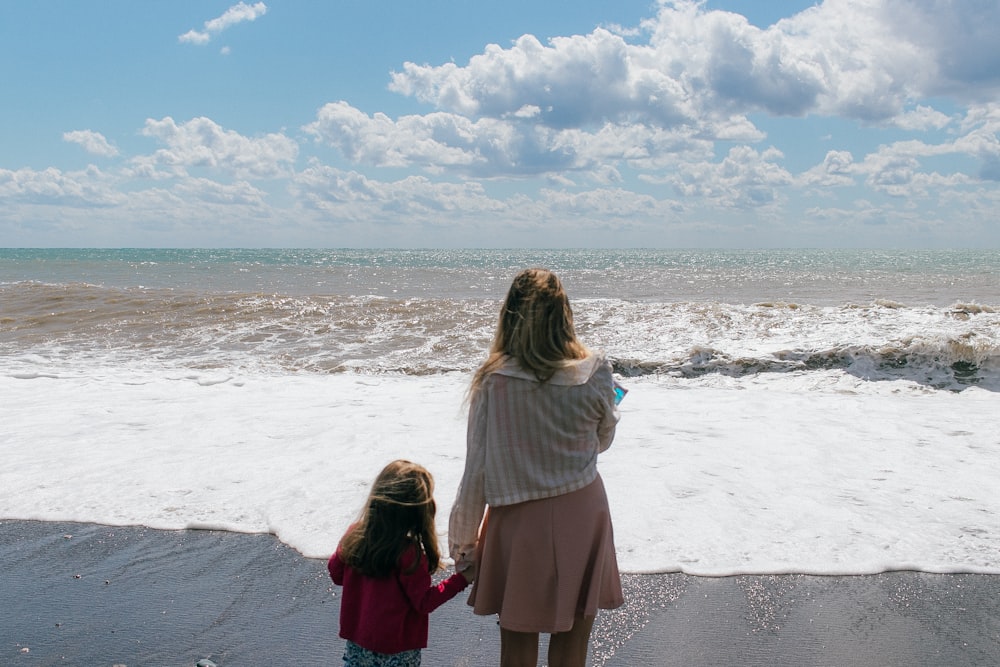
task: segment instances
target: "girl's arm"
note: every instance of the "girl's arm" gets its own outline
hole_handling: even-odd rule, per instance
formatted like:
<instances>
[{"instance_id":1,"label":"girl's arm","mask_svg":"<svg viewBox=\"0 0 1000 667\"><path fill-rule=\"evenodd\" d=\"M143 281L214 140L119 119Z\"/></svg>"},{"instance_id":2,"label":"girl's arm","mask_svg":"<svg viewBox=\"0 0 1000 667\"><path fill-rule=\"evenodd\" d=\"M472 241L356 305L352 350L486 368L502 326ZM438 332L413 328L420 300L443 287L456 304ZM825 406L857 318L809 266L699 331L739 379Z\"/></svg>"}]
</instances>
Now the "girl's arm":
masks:
<instances>
[{"instance_id":1,"label":"girl's arm","mask_svg":"<svg viewBox=\"0 0 1000 667\"><path fill-rule=\"evenodd\" d=\"M462 574L457 573L452 575L437 585L433 585L430 574L427 569L426 557L420 553L420 561L415 569L408 573L417 555L417 548L408 548L400 558L400 570L399 578L403 589L413 608L422 614L429 614L441 605L454 597L461 591L468 586L468 582Z\"/></svg>"},{"instance_id":2,"label":"girl's arm","mask_svg":"<svg viewBox=\"0 0 1000 667\"><path fill-rule=\"evenodd\" d=\"M335 552L328 561L328 570L333 581L337 585L343 585L344 577L344 571L345 567L343 562L339 556L339 552Z\"/></svg>"}]
</instances>

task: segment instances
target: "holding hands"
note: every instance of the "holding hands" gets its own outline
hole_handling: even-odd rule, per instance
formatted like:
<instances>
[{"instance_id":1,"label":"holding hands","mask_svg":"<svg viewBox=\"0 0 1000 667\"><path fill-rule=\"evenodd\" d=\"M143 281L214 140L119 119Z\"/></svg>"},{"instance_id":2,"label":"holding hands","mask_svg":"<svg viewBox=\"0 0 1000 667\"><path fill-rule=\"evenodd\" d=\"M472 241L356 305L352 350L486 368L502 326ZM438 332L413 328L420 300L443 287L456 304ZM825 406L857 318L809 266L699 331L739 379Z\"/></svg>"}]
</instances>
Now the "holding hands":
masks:
<instances>
[{"instance_id":1,"label":"holding hands","mask_svg":"<svg viewBox=\"0 0 1000 667\"><path fill-rule=\"evenodd\" d=\"M467 582L471 584L475 579L477 571L475 561L466 554L461 554L459 558L455 561L455 571L463 575Z\"/></svg>"}]
</instances>

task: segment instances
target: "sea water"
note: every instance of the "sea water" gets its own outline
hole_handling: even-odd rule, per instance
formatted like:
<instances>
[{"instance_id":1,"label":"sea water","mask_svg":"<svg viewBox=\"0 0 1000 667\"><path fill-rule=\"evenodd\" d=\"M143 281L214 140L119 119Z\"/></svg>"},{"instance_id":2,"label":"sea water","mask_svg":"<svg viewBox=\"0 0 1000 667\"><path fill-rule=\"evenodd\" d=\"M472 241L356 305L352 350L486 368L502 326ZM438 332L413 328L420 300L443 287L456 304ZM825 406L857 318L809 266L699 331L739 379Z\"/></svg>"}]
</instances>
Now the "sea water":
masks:
<instances>
[{"instance_id":1,"label":"sea water","mask_svg":"<svg viewBox=\"0 0 1000 667\"><path fill-rule=\"evenodd\" d=\"M579 337L607 354L627 389L615 443L598 461L611 503L620 566L632 572L861 574L893 569L1000 574L1000 251L421 250L0 250L0 269L0 518L270 532L308 557L326 557L360 509L374 475L390 460L403 457L426 465L436 477L440 539L446 545L447 517L464 466L465 394L471 373L485 355L509 280L524 266L547 266L559 272L571 297Z\"/></svg>"}]
</instances>

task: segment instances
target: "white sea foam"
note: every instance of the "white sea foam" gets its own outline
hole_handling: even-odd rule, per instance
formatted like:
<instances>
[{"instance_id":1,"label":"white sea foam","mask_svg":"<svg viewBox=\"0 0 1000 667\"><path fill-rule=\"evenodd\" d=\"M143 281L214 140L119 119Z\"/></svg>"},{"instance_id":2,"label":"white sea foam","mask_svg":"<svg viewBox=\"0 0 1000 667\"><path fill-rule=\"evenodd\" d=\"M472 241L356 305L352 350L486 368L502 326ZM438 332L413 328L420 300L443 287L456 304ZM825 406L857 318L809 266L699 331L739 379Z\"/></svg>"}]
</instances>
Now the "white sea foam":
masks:
<instances>
[{"instance_id":1,"label":"white sea foam","mask_svg":"<svg viewBox=\"0 0 1000 667\"><path fill-rule=\"evenodd\" d=\"M620 565L626 571L675 571L711 575L782 572L865 573L904 568L938 572L1000 572L1000 494L1000 404L995 393L973 387L959 393L938 391L907 381L870 383L840 370L733 377L716 374L689 379L663 376L626 379L629 388L616 441L599 463L612 506ZM167 528L216 528L245 532L271 532L309 557L325 557L359 509L374 475L389 459L406 457L426 465L436 477L441 537L464 462L464 372L417 376L334 374L234 375L215 371L168 373L117 369L73 374L38 370L34 375L24 372L0 375L4 464L0 470L0 514L3 518L86 521Z\"/></svg>"}]
</instances>

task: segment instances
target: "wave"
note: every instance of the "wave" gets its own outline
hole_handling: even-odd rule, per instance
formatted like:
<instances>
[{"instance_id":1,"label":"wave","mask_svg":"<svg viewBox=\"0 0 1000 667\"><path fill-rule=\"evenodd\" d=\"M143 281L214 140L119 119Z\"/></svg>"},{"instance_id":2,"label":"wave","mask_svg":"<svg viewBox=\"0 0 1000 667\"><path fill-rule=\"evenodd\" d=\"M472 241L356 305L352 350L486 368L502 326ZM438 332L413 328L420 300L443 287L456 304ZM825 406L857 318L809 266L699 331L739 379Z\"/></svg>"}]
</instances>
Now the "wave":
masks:
<instances>
[{"instance_id":1,"label":"wave","mask_svg":"<svg viewBox=\"0 0 1000 667\"><path fill-rule=\"evenodd\" d=\"M498 304L492 299L392 297L373 295L279 295L237 292L227 293L158 288L113 288L83 283L51 284L27 282L0 286L0 361L6 374L52 373L51 366L138 365L234 372L344 373L425 375L471 371L480 362L492 338ZM690 379L711 374L742 377L758 374L839 370L866 380L910 380L936 389L959 390L973 385L994 389L1000 385L1000 315L997 308L963 300L946 307L912 307L889 300L829 307L772 300L748 305L719 302L639 302L608 298L575 301L576 330L588 345L605 350L621 375L629 377L660 375Z\"/></svg>"},{"instance_id":2,"label":"wave","mask_svg":"<svg viewBox=\"0 0 1000 667\"><path fill-rule=\"evenodd\" d=\"M706 347L693 347L681 358L660 361L620 358L612 360L615 372L625 377L661 375L683 378L695 378L715 374L732 377L744 377L757 374L840 370L868 381L907 380L938 389L957 391L973 386L1000 391L1000 351L994 346L986 348L971 345L965 340L949 340L933 346L922 340L906 347L890 345L880 347L847 345L823 350L783 350L764 357L735 356L722 350Z\"/></svg>"}]
</instances>

